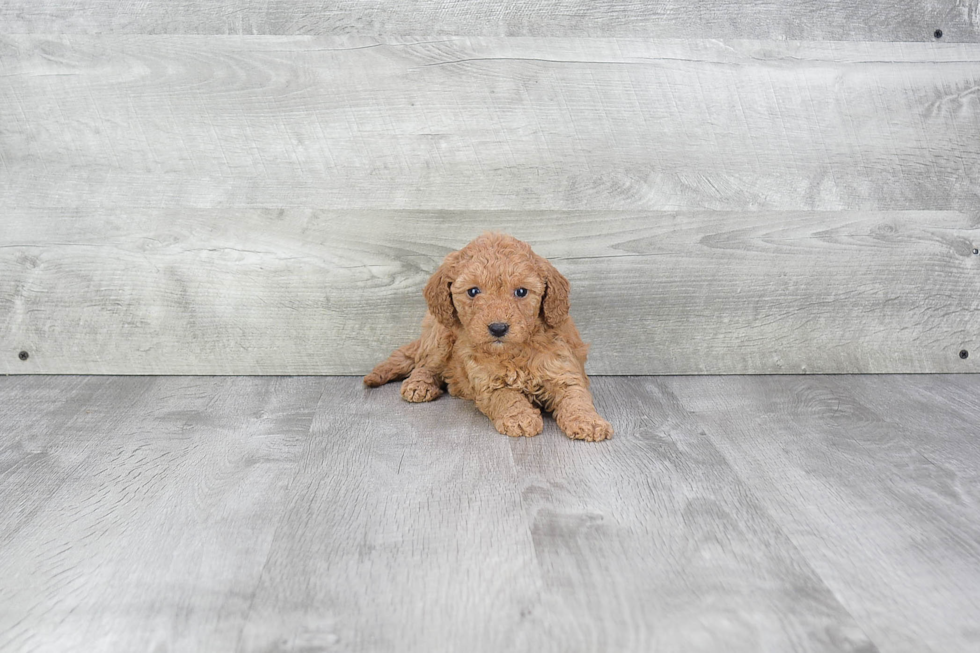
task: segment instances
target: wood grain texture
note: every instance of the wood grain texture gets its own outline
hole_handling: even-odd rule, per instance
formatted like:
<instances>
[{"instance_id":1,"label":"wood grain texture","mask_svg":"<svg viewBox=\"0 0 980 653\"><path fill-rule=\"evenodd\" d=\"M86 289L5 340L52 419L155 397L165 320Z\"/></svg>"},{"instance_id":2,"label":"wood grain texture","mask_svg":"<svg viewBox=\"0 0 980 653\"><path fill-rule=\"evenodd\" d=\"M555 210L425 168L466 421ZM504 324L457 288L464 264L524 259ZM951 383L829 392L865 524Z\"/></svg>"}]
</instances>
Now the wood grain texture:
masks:
<instances>
[{"instance_id":1,"label":"wood grain texture","mask_svg":"<svg viewBox=\"0 0 980 653\"><path fill-rule=\"evenodd\" d=\"M980 308L980 257L971 253L980 241L978 218L955 212L365 212L298 210L18 209L5 214L5 244L0 249L0 373L364 374L395 348L417 337L425 305L420 289L445 255L487 229L507 231L529 242L572 281L572 313L591 348L589 370L596 374L947 372L980 371L976 316ZM32 354L26 362L17 358L21 349ZM975 353L963 361L962 348Z\"/></svg>"},{"instance_id":2,"label":"wood grain texture","mask_svg":"<svg viewBox=\"0 0 980 653\"><path fill-rule=\"evenodd\" d=\"M941 210L975 211L980 195L980 45L961 44L526 38L436 38L407 40L354 37L70 36L0 36L0 207L304 207L352 209Z\"/></svg>"},{"instance_id":3,"label":"wood grain texture","mask_svg":"<svg viewBox=\"0 0 980 653\"><path fill-rule=\"evenodd\" d=\"M204 2L197 0L7 0L0 8L0 32L23 33L260 34L352 34L382 36L430 34L456 36L598 36L791 39L825 40L930 41L936 28L943 28L943 40L978 41L980 30L976 0L900 0L895 2L840 0L812 3L803 0L731 2L727 0L640 2L633 0L422 0L408 3L391 0L313 2L309 0L220 0Z\"/></svg>"},{"instance_id":4,"label":"wood grain texture","mask_svg":"<svg viewBox=\"0 0 980 653\"><path fill-rule=\"evenodd\" d=\"M522 506L507 438L501 437L471 403L450 401L441 404L411 405L401 400L394 385L375 392L364 388L358 379L327 379L303 459L253 598L239 651L342 649L351 651L518 650L539 596L540 574Z\"/></svg>"},{"instance_id":5,"label":"wood grain texture","mask_svg":"<svg viewBox=\"0 0 980 653\"><path fill-rule=\"evenodd\" d=\"M30 524L64 486L88 477L87 459L101 440L101 430L112 430L122 427L126 413L106 410L105 405L123 404L137 411L149 409L143 400L152 383L145 379L70 377L55 379L48 377L25 377L22 383L5 385L0 414L0 497L4 497L4 508L0 513L0 543L10 543Z\"/></svg>"},{"instance_id":6,"label":"wood grain texture","mask_svg":"<svg viewBox=\"0 0 980 653\"><path fill-rule=\"evenodd\" d=\"M979 406L950 401L927 388L944 388L946 392L978 394L980 379L972 376L957 379L929 377L824 377L813 379L764 377L666 380L648 382L678 398L780 526L882 651L975 651L980 643L980 564L980 533L975 471L980 463L980 447L975 436Z\"/></svg>"},{"instance_id":7,"label":"wood grain texture","mask_svg":"<svg viewBox=\"0 0 980 653\"><path fill-rule=\"evenodd\" d=\"M49 393L64 388L63 398L35 408L33 426L0 427L3 443L36 452L20 463L21 473L0 476L5 505L37 501L37 487L54 486L14 533L4 533L0 565L4 585L0 600L0 649L7 651L66 651L83 644L87 651L159 651L234 650L280 514L276 512L303 447L322 386L314 380L269 378L199 379L107 378L83 382L96 393L70 392L80 382L67 377L48 380ZM37 392L37 385L14 386L0 382L0 396L20 401ZM60 413L83 413L87 416L62 426Z\"/></svg>"},{"instance_id":8,"label":"wood grain texture","mask_svg":"<svg viewBox=\"0 0 980 653\"><path fill-rule=\"evenodd\" d=\"M583 651L878 651L862 629L821 581L756 500L682 405L654 391L640 379L598 379L594 386L597 409L614 422L618 433L608 446L570 447L551 421L542 437L511 441L537 559L542 569L542 608L538 618L549 626L549 642L530 645L526 650Z\"/></svg>"},{"instance_id":9,"label":"wood grain texture","mask_svg":"<svg viewBox=\"0 0 980 653\"><path fill-rule=\"evenodd\" d=\"M46 435L66 456L73 449L86 462L14 536L0 541L0 646L6 653L62 651L82 641L92 651L509 651L750 653L757 651L874 653L879 650L863 622L851 615L870 612L894 599L875 597L846 608L705 434L699 417L663 388L663 381L636 378L596 379L597 408L617 425L617 438L595 446L565 439L550 418L539 438L513 440L496 433L472 404L447 396L432 404L410 405L400 399L394 385L369 392L356 378L112 378L0 377L0 405L29 404L28 396L62 391L62 398L36 407L34 432ZM60 437L63 416L90 410L102 419L78 423L74 438ZM964 589L945 585L937 596L965 618ZM7 500L31 497L33 483L8 483L2 487ZM35 481L60 476L60 469L38 466ZM2 442L25 437L0 422ZM965 633L951 632L949 650L968 642ZM909 625L937 632L925 617L912 617ZM746 425L764 416L747 410L739 419ZM956 520L941 525L952 531L971 528ZM45 436L31 436L33 448L47 445ZM710 394L714 381L696 378ZM838 534L820 531L829 546Z\"/></svg>"}]
</instances>

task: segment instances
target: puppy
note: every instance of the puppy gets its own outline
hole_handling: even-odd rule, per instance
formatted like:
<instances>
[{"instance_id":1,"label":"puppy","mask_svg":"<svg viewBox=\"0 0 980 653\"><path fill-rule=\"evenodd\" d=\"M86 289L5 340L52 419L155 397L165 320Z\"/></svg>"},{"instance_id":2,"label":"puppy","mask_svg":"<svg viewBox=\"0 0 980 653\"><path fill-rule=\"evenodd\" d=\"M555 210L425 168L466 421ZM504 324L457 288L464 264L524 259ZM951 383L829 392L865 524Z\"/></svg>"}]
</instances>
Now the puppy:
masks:
<instances>
[{"instance_id":1,"label":"puppy","mask_svg":"<svg viewBox=\"0 0 980 653\"><path fill-rule=\"evenodd\" d=\"M597 442L612 437L613 427L596 412L584 367L588 350L569 315L569 282L547 260L535 254L528 245L506 234L487 233L447 257L423 290L429 309L422 323L422 337L397 350L363 379L372 388L402 378L401 396L409 402L432 401L441 395L445 386L452 396L472 400L503 435L532 437L542 432L543 424L540 407L552 412L559 427L570 438Z\"/></svg>"}]
</instances>

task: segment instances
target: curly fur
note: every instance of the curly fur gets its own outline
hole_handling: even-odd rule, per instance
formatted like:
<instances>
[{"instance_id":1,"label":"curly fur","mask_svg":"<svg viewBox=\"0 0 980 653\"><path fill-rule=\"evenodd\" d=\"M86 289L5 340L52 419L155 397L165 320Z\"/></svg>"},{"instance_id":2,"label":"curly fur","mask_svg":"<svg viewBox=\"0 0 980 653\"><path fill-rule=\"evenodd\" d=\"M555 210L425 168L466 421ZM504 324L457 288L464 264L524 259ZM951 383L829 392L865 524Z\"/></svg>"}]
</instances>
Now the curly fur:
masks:
<instances>
[{"instance_id":1,"label":"curly fur","mask_svg":"<svg viewBox=\"0 0 980 653\"><path fill-rule=\"evenodd\" d=\"M540 409L551 410L558 425L569 438L596 441L612 437L613 427L596 413L584 367L588 350L569 315L569 282L547 260L535 254L527 244L504 234L487 233L447 257L423 290L428 306L420 338L398 349L363 379L371 388L402 378L401 396L409 402L433 401L447 388L451 395L473 401L501 433L511 436L535 436L544 428ZM497 323L509 325L504 337L494 337L488 326ZM517 288L528 289L525 298L514 295ZM466 292L473 287L481 291L473 298Z\"/></svg>"}]
</instances>

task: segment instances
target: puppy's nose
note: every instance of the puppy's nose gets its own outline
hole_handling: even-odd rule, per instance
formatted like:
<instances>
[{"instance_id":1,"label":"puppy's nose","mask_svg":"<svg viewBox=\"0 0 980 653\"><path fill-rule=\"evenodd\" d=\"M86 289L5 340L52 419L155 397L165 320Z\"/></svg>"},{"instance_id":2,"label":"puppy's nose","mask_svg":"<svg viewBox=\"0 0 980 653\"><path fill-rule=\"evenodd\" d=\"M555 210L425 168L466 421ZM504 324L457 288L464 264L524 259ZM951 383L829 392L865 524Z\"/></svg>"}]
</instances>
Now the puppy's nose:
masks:
<instances>
[{"instance_id":1,"label":"puppy's nose","mask_svg":"<svg viewBox=\"0 0 980 653\"><path fill-rule=\"evenodd\" d=\"M501 323L493 323L488 325L488 329L491 335L498 338L502 337L508 332L509 328L509 324L505 323Z\"/></svg>"}]
</instances>

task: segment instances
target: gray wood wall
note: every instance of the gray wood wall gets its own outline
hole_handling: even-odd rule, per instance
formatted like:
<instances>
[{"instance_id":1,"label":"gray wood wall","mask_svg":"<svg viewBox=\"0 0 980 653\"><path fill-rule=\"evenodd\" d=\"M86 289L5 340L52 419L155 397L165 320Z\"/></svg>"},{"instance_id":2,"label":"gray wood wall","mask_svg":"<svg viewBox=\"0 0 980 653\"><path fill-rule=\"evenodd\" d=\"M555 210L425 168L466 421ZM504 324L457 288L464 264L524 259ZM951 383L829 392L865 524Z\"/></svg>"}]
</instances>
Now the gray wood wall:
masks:
<instances>
[{"instance_id":1,"label":"gray wood wall","mask_svg":"<svg viewBox=\"0 0 980 653\"><path fill-rule=\"evenodd\" d=\"M592 348L590 371L598 374L980 372L980 38L978 0L787 2L465 1L382 2L11 0L0 5L0 373L358 374L417 333L424 307L420 289L443 256L486 229L508 230L553 260L573 283L573 314Z\"/></svg>"}]
</instances>

